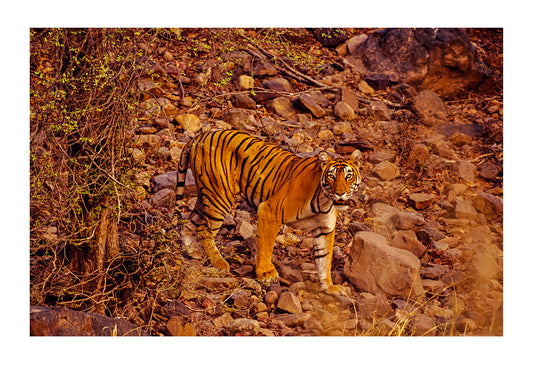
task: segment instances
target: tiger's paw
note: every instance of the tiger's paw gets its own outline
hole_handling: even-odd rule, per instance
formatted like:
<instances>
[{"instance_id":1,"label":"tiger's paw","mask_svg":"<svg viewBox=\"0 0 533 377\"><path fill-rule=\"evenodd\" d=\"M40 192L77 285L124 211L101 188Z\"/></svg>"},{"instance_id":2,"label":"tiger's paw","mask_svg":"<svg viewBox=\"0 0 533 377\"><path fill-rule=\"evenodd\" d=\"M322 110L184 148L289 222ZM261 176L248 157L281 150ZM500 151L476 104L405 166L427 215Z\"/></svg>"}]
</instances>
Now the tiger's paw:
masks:
<instances>
[{"instance_id":1,"label":"tiger's paw","mask_svg":"<svg viewBox=\"0 0 533 377\"><path fill-rule=\"evenodd\" d=\"M349 290L349 288L344 286L338 285L331 285L325 289L326 293L334 295L348 296Z\"/></svg>"},{"instance_id":2,"label":"tiger's paw","mask_svg":"<svg viewBox=\"0 0 533 377\"><path fill-rule=\"evenodd\" d=\"M272 283L276 283L279 279L279 275L276 269L274 268L264 273L260 273L256 271L257 279L262 285L268 286Z\"/></svg>"}]
</instances>

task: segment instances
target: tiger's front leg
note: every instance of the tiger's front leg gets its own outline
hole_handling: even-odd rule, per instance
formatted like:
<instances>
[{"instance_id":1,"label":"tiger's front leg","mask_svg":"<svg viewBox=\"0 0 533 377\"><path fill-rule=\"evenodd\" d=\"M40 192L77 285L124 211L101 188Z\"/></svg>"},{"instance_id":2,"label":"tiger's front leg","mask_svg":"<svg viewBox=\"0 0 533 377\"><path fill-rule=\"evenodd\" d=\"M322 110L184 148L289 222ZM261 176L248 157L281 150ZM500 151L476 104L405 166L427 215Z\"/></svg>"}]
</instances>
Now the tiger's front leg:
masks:
<instances>
[{"instance_id":1,"label":"tiger's front leg","mask_svg":"<svg viewBox=\"0 0 533 377\"><path fill-rule=\"evenodd\" d=\"M328 233L323 233L321 232L315 235L314 240L314 257L316 262L321 289L322 287L327 293L334 294L347 295L346 288L340 285L334 285L331 276L331 270L333 251L334 239L335 231L333 230Z\"/></svg>"}]
</instances>

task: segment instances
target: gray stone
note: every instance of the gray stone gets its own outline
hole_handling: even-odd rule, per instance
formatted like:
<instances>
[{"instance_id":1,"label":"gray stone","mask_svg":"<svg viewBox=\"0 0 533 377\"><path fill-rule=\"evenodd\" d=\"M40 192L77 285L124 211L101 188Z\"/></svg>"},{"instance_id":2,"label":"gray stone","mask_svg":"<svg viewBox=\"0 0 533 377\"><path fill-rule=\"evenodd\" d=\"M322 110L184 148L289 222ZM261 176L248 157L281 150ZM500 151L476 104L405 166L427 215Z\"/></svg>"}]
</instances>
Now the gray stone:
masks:
<instances>
[{"instance_id":1,"label":"gray stone","mask_svg":"<svg viewBox=\"0 0 533 377\"><path fill-rule=\"evenodd\" d=\"M391 241L391 245L398 248L407 250L414 254L416 257L420 258L425 254L426 248L418 239L414 231L412 230L401 230L396 233L393 237Z\"/></svg>"},{"instance_id":2,"label":"gray stone","mask_svg":"<svg viewBox=\"0 0 533 377\"><path fill-rule=\"evenodd\" d=\"M285 311L291 313L302 313L302 308L300 302L294 293L286 291L287 292L282 292L280 296L277 305L277 309Z\"/></svg>"},{"instance_id":3,"label":"gray stone","mask_svg":"<svg viewBox=\"0 0 533 377\"><path fill-rule=\"evenodd\" d=\"M285 326L292 327L300 325L302 325L308 320L312 318L312 317L311 313L294 313L292 314L284 314L276 316L276 319L282 322Z\"/></svg>"},{"instance_id":4,"label":"gray stone","mask_svg":"<svg viewBox=\"0 0 533 377\"><path fill-rule=\"evenodd\" d=\"M454 169L454 170L459 178L465 181L470 182L474 182L475 178L476 166L473 164L467 161L462 160L457 162L453 165Z\"/></svg>"},{"instance_id":5,"label":"gray stone","mask_svg":"<svg viewBox=\"0 0 533 377\"><path fill-rule=\"evenodd\" d=\"M378 164L372 168L372 173L380 179L380 180L389 181L395 178L397 174L397 169L396 165L388 161L383 161Z\"/></svg>"},{"instance_id":6,"label":"gray stone","mask_svg":"<svg viewBox=\"0 0 533 377\"><path fill-rule=\"evenodd\" d=\"M457 199L455 209L455 217L458 219L466 219L476 221L478 220L478 214L476 210L473 205L472 201L469 200Z\"/></svg>"},{"instance_id":7,"label":"gray stone","mask_svg":"<svg viewBox=\"0 0 533 377\"><path fill-rule=\"evenodd\" d=\"M245 75L240 75L237 81L237 86L239 90L248 90L253 88L254 86L254 81L253 77Z\"/></svg>"},{"instance_id":8,"label":"gray stone","mask_svg":"<svg viewBox=\"0 0 533 377\"><path fill-rule=\"evenodd\" d=\"M175 201L176 197L174 189L167 188L159 191L152 195L151 200L151 204L155 207L161 207L170 209L174 209Z\"/></svg>"},{"instance_id":9,"label":"gray stone","mask_svg":"<svg viewBox=\"0 0 533 377\"><path fill-rule=\"evenodd\" d=\"M392 223L396 229L401 230L407 230L412 229L414 230L421 226L425 225L425 221L423 215L419 213L410 211L399 211L399 212L391 216Z\"/></svg>"},{"instance_id":10,"label":"gray stone","mask_svg":"<svg viewBox=\"0 0 533 377\"><path fill-rule=\"evenodd\" d=\"M370 232L359 232L355 236L344 267L344 274L357 288L375 294L382 293L389 297L417 297L424 293L419 274L420 260L409 251L390 246L382 235Z\"/></svg>"},{"instance_id":11,"label":"gray stone","mask_svg":"<svg viewBox=\"0 0 533 377\"><path fill-rule=\"evenodd\" d=\"M153 176L154 192L156 192L166 188L174 189L176 185L177 177L177 171L172 171L170 172L158 175L154 177Z\"/></svg>"},{"instance_id":12,"label":"gray stone","mask_svg":"<svg viewBox=\"0 0 533 377\"><path fill-rule=\"evenodd\" d=\"M229 324L226 329L229 335L241 334L245 336L257 336L260 330L260 323L256 320L245 318L238 318L233 320Z\"/></svg>"},{"instance_id":13,"label":"gray stone","mask_svg":"<svg viewBox=\"0 0 533 377\"><path fill-rule=\"evenodd\" d=\"M195 115L193 114L180 114L175 116L175 120L184 131L186 131L197 132L201 130L201 122L199 118Z\"/></svg>"},{"instance_id":14,"label":"gray stone","mask_svg":"<svg viewBox=\"0 0 533 377\"><path fill-rule=\"evenodd\" d=\"M293 106L290 100L286 97L277 97L270 101L268 105L269 109L279 115L287 119L291 117L296 114L296 110Z\"/></svg>"},{"instance_id":15,"label":"gray stone","mask_svg":"<svg viewBox=\"0 0 533 377\"><path fill-rule=\"evenodd\" d=\"M410 193L407 200L409 205L413 208L418 210L419 209L424 209L428 207L432 204L434 200L434 196L432 194L426 193Z\"/></svg>"},{"instance_id":16,"label":"gray stone","mask_svg":"<svg viewBox=\"0 0 533 377\"><path fill-rule=\"evenodd\" d=\"M503 213L503 199L497 196L484 192L477 192L473 199L473 204L475 208L481 213L485 215L488 220L494 220L500 217Z\"/></svg>"},{"instance_id":17,"label":"gray stone","mask_svg":"<svg viewBox=\"0 0 533 377\"><path fill-rule=\"evenodd\" d=\"M441 123L446 117L448 113L447 107L443 100L434 92L430 90L422 90L418 95L414 97L413 102L417 111L421 118L423 123L427 126L435 126Z\"/></svg>"},{"instance_id":18,"label":"gray stone","mask_svg":"<svg viewBox=\"0 0 533 377\"><path fill-rule=\"evenodd\" d=\"M351 106L346 103L341 101L342 102L338 102L335 106L335 115L341 119L342 120L347 121L355 119L356 117L354 110Z\"/></svg>"},{"instance_id":19,"label":"gray stone","mask_svg":"<svg viewBox=\"0 0 533 377\"><path fill-rule=\"evenodd\" d=\"M484 179L488 180L492 180L494 179L500 174L501 170L498 166L492 163L488 162L483 162L479 167L479 175Z\"/></svg>"},{"instance_id":20,"label":"gray stone","mask_svg":"<svg viewBox=\"0 0 533 377\"><path fill-rule=\"evenodd\" d=\"M413 327L414 335L419 336L433 336L437 335L436 327L434 320L430 317L426 315L421 313L416 313L412 323Z\"/></svg>"},{"instance_id":21,"label":"gray stone","mask_svg":"<svg viewBox=\"0 0 533 377\"><path fill-rule=\"evenodd\" d=\"M340 100L350 106L354 111L355 112L357 112L359 108L359 101L356 94L353 91L346 87L342 87L340 91Z\"/></svg>"},{"instance_id":22,"label":"gray stone","mask_svg":"<svg viewBox=\"0 0 533 377\"><path fill-rule=\"evenodd\" d=\"M232 96L232 102L235 107L239 108L252 109L256 109L257 105L255 101L248 95L240 93L237 93Z\"/></svg>"},{"instance_id":23,"label":"gray stone","mask_svg":"<svg viewBox=\"0 0 533 377\"><path fill-rule=\"evenodd\" d=\"M316 118L320 118L326 115L326 111L319 105L311 95L307 94L301 94L298 99L301 105L302 105L313 114Z\"/></svg>"},{"instance_id":24,"label":"gray stone","mask_svg":"<svg viewBox=\"0 0 533 377\"><path fill-rule=\"evenodd\" d=\"M137 148L133 148L131 154L132 159L135 164L140 164L144 163L145 159L145 155L141 150Z\"/></svg>"},{"instance_id":25,"label":"gray stone","mask_svg":"<svg viewBox=\"0 0 533 377\"><path fill-rule=\"evenodd\" d=\"M377 101L372 101L369 105L371 114L374 118L374 119L380 121L378 120L386 121L391 120L391 112L383 102Z\"/></svg>"}]
</instances>

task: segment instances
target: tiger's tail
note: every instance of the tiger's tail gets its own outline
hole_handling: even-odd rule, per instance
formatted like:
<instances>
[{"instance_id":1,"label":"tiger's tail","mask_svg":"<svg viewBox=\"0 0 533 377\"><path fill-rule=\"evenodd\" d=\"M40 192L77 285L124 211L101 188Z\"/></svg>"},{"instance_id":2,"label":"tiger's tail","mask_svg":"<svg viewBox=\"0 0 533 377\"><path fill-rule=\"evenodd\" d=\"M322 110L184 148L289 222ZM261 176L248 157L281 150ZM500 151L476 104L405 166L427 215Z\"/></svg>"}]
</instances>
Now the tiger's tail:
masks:
<instances>
[{"instance_id":1,"label":"tiger's tail","mask_svg":"<svg viewBox=\"0 0 533 377\"><path fill-rule=\"evenodd\" d=\"M181 154L177 172L177 179L175 191L176 195L176 199L179 200L183 199L184 195L187 170L189 166L191 148L193 144L194 139L187 143Z\"/></svg>"}]
</instances>

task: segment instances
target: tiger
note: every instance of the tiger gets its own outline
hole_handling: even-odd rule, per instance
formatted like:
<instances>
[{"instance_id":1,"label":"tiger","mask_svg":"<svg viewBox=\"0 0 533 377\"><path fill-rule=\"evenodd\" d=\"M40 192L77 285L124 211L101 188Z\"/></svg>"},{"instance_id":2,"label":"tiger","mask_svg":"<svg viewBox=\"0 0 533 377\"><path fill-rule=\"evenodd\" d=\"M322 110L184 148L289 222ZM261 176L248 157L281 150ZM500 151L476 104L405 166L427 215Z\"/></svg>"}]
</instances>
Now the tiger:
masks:
<instances>
[{"instance_id":1,"label":"tiger","mask_svg":"<svg viewBox=\"0 0 533 377\"><path fill-rule=\"evenodd\" d=\"M208 131L190 140L183 149L177 169L176 199L181 200L184 196L186 172L190 165L197 187L197 202L189 217L197 232L197 236L212 266L222 270L229 270L229 265L215 245L214 238L221 228L225 218L238 194L257 212L257 251L255 261L256 278L260 283L268 284L278 281L279 275L271 260L275 242L281 226L285 224L313 235L313 253L317 268L320 288L329 293L346 295L345 287L332 284L331 268L337 212L348 209L349 202L361 183L360 163L356 159L332 158L325 150L312 157L300 157L271 142L267 142L243 132L234 130Z\"/></svg>"}]
</instances>

